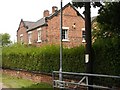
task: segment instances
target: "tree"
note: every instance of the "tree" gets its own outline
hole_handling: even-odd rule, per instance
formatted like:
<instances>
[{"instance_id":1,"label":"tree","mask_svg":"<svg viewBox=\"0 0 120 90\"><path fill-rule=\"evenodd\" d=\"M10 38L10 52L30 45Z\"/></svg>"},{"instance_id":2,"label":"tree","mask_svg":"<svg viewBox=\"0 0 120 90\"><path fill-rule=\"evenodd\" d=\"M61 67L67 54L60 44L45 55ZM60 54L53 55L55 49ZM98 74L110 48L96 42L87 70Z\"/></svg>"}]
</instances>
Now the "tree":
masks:
<instances>
[{"instance_id":1,"label":"tree","mask_svg":"<svg viewBox=\"0 0 120 90\"><path fill-rule=\"evenodd\" d=\"M2 37L1 41L0 39L0 44L2 44L2 46L6 46L10 44L11 43L10 39L10 35L7 33L3 33L5 34L0 34L0 37Z\"/></svg>"},{"instance_id":2,"label":"tree","mask_svg":"<svg viewBox=\"0 0 120 90\"><path fill-rule=\"evenodd\" d=\"M98 37L106 38L109 37L113 37L111 38L116 37L120 37L120 20L119 22L120 14L120 8L119 10L120 6L120 1L118 2L113 2L105 3L105 4L101 9L100 7L99 14L100 14L97 18L98 25L100 29L98 33L97 34Z\"/></svg>"}]
</instances>

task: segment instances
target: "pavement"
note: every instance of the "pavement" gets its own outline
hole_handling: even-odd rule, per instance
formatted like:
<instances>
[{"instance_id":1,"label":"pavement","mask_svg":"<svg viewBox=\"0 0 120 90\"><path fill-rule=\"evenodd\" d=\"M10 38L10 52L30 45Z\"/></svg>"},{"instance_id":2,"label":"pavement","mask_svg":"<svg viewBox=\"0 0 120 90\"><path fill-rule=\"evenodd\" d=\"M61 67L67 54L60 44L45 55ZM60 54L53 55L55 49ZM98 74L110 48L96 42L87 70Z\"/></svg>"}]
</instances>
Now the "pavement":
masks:
<instances>
[{"instance_id":1,"label":"pavement","mask_svg":"<svg viewBox=\"0 0 120 90\"><path fill-rule=\"evenodd\" d=\"M2 83L0 81L0 90L3 88L7 88L7 86L6 86Z\"/></svg>"}]
</instances>

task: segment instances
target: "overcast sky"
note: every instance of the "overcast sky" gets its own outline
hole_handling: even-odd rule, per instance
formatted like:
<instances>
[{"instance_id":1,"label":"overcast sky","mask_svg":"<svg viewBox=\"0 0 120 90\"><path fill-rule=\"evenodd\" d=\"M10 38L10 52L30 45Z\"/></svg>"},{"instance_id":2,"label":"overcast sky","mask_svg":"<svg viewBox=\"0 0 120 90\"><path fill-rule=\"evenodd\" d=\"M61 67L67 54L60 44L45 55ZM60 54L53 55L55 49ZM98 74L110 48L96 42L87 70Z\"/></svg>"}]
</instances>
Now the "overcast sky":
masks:
<instances>
[{"instance_id":1,"label":"overcast sky","mask_svg":"<svg viewBox=\"0 0 120 90\"><path fill-rule=\"evenodd\" d=\"M11 35L11 39L12 41L16 40L16 32L19 26L20 20L22 19L26 21L36 21L42 18L43 16L43 11L45 10L49 10L51 14L52 8L52 6L57 6L59 10L60 8L60 0L0 0L0 33L9 33ZM96 16L97 14L97 9L92 9L91 14L92 12L91 16ZM68 3L72 1L70 0L63 0L63 6ZM82 9L81 12L82 14Z\"/></svg>"}]
</instances>

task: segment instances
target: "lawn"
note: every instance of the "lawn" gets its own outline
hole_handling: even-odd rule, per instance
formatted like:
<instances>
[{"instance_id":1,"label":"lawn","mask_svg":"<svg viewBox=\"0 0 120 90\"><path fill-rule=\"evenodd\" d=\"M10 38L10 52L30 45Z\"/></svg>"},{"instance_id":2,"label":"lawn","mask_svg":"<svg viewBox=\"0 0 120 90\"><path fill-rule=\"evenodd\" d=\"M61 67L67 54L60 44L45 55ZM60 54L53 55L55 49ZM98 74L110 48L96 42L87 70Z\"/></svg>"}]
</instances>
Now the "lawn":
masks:
<instances>
[{"instance_id":1,"label":"lawn","mask_svg":"<svg viewBox=\"0 0 120 90\"><path fill-rule=\"evenodd\" d=\"M3 84L9 88L23 88L21 89L30 88L51 88L52 90L52 85L50 85L46 83L35 83L29 80L24 79L11 76L4 74L2 74L2 77L0 75L0 80L2 78L2 82L5 83Z\"/></svg>"}]
</instances>

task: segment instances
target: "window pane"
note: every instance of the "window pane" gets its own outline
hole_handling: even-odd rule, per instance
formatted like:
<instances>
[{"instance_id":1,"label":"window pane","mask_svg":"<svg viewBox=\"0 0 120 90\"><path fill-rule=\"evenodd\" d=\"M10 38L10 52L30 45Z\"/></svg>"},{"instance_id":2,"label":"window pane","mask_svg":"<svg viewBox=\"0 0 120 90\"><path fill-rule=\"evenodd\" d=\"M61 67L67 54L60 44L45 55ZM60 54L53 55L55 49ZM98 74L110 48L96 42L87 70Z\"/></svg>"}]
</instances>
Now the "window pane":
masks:
<instances>
[{"instance_id":1,"label":"window pane","mask_svg":"<svg viewBox=\"0 0 120 90\"><path fill-rule=\"evenodd\" d=\"M68 39L68 33L66 29L65 32L65 39Z\"/></svg>"},{"instance_id":2,"label":"window pane","mask_svg":"<svg viewBox=\"0 0 120 90\"><path fill-rule=\"evenodd\" d=\"M31 43L31 37L32 39L31 35L32 34L28 34L29 43Z\"/></svg>"},{"instance_id":3,"label":"window pane","mask_svg":"<svg viewBox=\"0 0 120 90\"><path fill-rule=\"evenodd\" d=\"M38 40L41 40L41 31L38 31Z\"/></svg>"},{"instance_id":4,"label":"window pane","mask_svg":"<svg viewBox=\"0 0 120 90\"><path fill-rule=\"evenodd\" d=\"M62 30L62 39L65 39L65 30Z\"/></svg>"},{"instance_id":5,"label":"window pane","mask_svg":"<svg viewBox=\"0 0 120 90\"><path fill-rule=\"evenodd\" d=\"M62 39L68 39L68 30L67 29L63 29L62 32Z\"/></svg>"},{"instance_id":6,"label":"window pane","mask_svg":"<svg viewBox=\"0 0 120 90\"><path fill-rule=\"evenodd\" d=\"M82 31L82 38L85 38L85 31Z\"/></svg>"}]
</instances>

